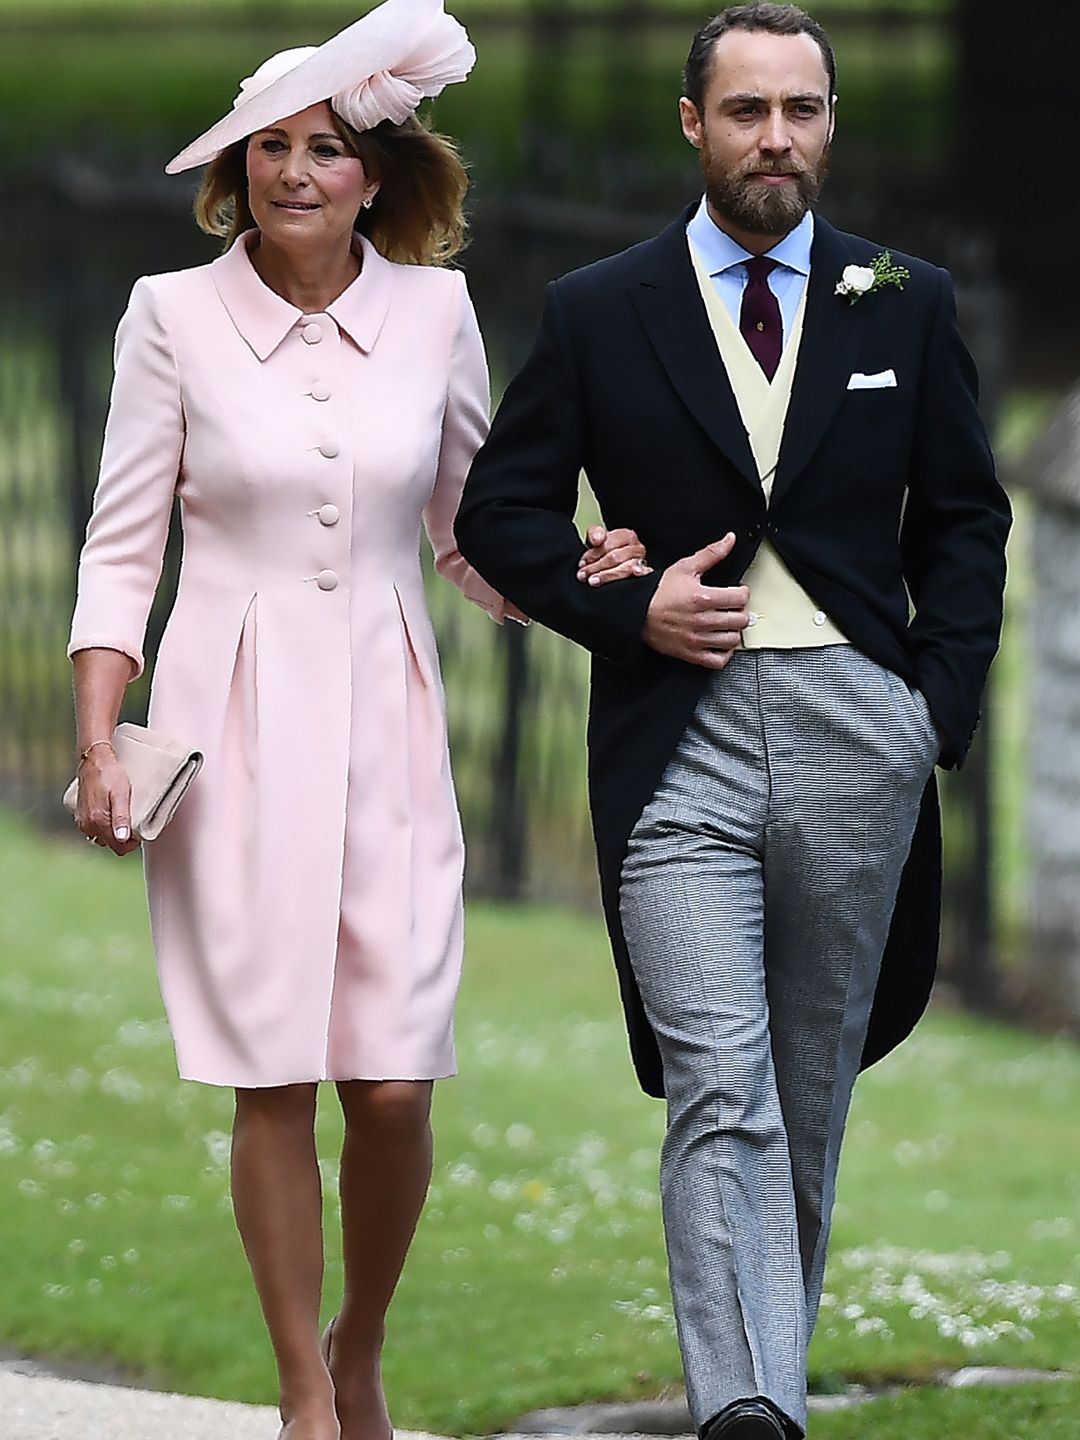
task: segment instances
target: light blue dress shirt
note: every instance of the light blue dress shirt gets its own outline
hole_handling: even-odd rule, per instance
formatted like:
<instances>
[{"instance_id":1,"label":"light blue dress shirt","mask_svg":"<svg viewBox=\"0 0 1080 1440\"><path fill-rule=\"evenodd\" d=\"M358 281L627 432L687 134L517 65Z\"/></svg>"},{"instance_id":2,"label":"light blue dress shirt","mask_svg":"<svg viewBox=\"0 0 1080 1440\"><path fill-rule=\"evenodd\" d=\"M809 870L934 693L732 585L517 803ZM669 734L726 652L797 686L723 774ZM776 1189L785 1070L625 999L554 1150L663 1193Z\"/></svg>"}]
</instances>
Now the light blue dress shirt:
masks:
<instances>
[{"instance_id":1,"label":"light blue dress shirt","mask_svg":"<svg viewBox=\"0 0 1080 1440\"><path fill-rule=\"evenodd\" d=\"M704 196L687 227L687 234L703 259L717 292L738 329L743 293L748 282L745 262L752 255L712 221ZM779 264L766 280L780 307L785 345L790 334L809 277L814 229L813 213L809 210L799 224L766 254Z\"/></svg>"}]
</instances>

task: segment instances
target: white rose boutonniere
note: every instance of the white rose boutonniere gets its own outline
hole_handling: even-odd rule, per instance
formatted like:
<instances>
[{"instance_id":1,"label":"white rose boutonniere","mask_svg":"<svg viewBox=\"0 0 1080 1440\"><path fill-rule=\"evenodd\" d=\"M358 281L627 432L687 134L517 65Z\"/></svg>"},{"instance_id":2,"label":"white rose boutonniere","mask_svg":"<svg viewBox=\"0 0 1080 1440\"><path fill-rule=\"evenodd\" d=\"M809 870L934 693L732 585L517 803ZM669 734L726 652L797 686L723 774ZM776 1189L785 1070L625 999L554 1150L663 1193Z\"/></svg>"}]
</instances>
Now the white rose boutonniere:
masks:
<instances>
[{"instance_id":1,"label":"white rose boutonniere","mask_svg":"<svg viewBox=\"0 0 1080 1440\"><path fill-rule=\"evenodd\" d=\"M835 291L836 295L848 299L852 305L865 295L874 293L887 285L893 285L902 290L906 279L910 278L910 270L893 263L890 252L886 251L874 257L869 266L850 265L845 268Z\"/></svg>"},{"instance_id":2,"label":"white rose boutonniere","mask_svg":"<svg viewBox=\"0 0 1080 1440\"><path fill-rule=\"evenodd\" d=\"M836 292L840 296L861 296L873 288L875 276L873 270L869 267L850 265L845 268Z\"/></svg>"}]
</instances>

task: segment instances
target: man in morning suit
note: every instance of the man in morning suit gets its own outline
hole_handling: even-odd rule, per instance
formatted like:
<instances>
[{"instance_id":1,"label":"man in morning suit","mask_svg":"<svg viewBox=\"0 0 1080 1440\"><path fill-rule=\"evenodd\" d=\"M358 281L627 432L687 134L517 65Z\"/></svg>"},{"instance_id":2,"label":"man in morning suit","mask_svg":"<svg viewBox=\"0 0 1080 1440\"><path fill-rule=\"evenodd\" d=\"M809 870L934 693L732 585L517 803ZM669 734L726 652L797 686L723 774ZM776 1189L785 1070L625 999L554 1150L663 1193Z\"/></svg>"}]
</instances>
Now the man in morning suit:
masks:
<instances>
[{"instance_id":1,"label":"man in morning suit","mask_svg":"<svg viewBox=\"0 0 1080 1440\"><path fill-rule=\"evenodd\" d=\"M534 350L507 391L487 443L475 461L455 528L460 548L477 570L529 614L591 650L590 791L605 905L639 1078L668 1104L660 1183L671 1281L691 1413L704 1440L790 1440L805 1432L806 1349L819 1302L840 1146L856 1073L905 1037L926 1004L936 959L941 852L933 766L958 766L970 746L1000 626L1009 513L977 411L977 376L957 331L952 283L944 270L837 231L813 212L834 130L835 60L824 30L793 5L753 4L726 9L695 37L684 76L682 131L701 154L705 197L656 238L550 284ZM584 566L573 518L583 468L608 526L634 527L655 571L608 586Z\"/></svg>"}]
</instances>

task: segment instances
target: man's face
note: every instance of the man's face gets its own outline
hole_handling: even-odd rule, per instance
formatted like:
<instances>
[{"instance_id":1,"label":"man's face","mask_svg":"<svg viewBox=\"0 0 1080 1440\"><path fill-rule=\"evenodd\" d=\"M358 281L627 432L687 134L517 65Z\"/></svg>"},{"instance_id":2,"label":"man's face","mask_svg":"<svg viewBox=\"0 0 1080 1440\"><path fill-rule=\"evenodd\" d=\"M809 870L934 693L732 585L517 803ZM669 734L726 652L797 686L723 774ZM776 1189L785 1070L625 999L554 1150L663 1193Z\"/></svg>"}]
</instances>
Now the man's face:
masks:
<instances>
[{"instance_id":1,"label":"man's face","mask_svg":"<svg viewBox=\"0 0 1080 1440\"><path fill-rule=\"evenodd\" d=\"M810 35L777 36L768 33L733 30L714 44L701 113L685 96L680 102L680 116L685 136L700 152L707 199L717 218L734 231L748 236L781 237L796 226L816 200L825 176L833 128L828 79L821 49Z\"/></svg>"}]
</instances>

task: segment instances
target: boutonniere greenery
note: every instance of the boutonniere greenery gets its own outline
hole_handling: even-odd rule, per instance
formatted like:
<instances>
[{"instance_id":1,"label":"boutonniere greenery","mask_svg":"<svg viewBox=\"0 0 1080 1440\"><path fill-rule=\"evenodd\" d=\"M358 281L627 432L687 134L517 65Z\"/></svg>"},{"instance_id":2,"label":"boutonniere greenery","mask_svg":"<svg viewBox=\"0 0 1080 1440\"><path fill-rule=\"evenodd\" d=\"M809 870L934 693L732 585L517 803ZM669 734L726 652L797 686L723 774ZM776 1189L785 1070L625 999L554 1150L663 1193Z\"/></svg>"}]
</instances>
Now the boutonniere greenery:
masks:
<instances>
[{"instance_id":1,"label":"boutonniere greenery","mask_svg":"<svg viewBox=\"0 0 1080 1440\"><path fill-rule=\"evenodd\" d=\"M887 286L894 286L902 290L906 280L910 278L910 272L907 268L894 264L890 252L884 251L874 257L869 266L848 265L845 269L835 291L836 295L847 298L852 305L865 295L874 293Z\"/></svg>"}]
</instances>

